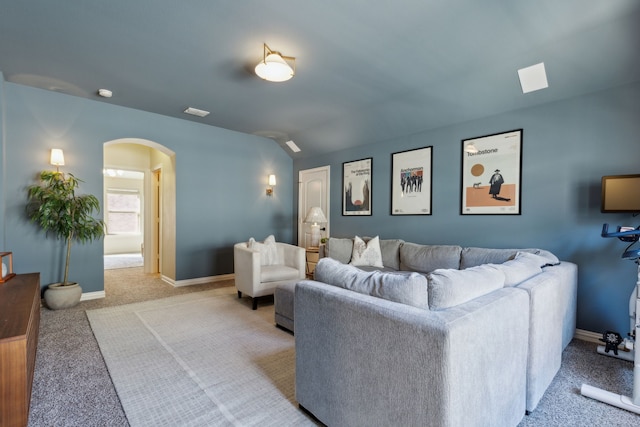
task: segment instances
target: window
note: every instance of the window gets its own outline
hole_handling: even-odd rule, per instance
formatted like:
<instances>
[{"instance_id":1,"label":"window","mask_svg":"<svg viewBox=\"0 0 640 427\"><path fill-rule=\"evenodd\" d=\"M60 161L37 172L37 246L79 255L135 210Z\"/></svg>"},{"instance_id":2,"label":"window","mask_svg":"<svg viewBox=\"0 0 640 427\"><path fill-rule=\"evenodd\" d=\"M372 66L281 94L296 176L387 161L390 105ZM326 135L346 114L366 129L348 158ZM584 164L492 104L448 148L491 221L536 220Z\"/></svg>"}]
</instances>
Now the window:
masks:
<instances>
[{"instance_id":1,"label":"window","mask_svg":"<svg viewBox=\"0 0 640 427\"><path fill-rule=\"evenodd\" d=\"M140 234L141 222L140 218L141 200L140 194L138 190L115 189L107 189L107 234Z\"/></svg>"}]
</instances>

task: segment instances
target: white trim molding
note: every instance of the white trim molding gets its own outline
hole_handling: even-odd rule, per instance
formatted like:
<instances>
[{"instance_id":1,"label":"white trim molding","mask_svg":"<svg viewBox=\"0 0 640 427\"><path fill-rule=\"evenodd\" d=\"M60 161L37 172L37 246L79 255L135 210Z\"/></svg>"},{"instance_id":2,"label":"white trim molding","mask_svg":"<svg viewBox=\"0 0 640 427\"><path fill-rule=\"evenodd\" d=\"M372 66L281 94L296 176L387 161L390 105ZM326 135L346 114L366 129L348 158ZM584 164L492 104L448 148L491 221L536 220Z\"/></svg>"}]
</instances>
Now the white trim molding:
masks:
<instances>
[{"instance_id":1,"label":"white trim molding","mask_svg":"<svg viewBox=\"0 0 640 427\"><path fill-rule=\"evenodd\" d=\"M92 292L82 293L80 301L85 301L104 298L106 297L106 294L104 290L102 291L98 291Z\"/></svg>"},{"instance_id":2,"label":"white trim molding","mask_svg":"<svg viewBox=\"0 0 640 427\"><path fill-rule=\"evenodd\" d=\"M189 279L181 280L176 281L166 276L162 275L161 279L172 286L177 287L196 285L232 280L235 278L235 274L225 274L221 275L205 277Z\"/></svg>"}]
</instances>

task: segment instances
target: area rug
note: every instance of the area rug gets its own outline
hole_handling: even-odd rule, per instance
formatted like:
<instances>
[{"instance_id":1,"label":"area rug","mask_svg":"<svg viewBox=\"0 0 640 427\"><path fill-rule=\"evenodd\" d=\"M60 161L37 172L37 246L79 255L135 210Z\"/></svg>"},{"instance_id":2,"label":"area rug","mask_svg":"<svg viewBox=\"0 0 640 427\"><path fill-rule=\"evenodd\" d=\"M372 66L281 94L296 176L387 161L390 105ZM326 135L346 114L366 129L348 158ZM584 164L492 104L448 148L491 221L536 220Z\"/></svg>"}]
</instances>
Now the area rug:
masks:
<instances>
[{"instance_id":1,"label":"area rug","mask_svg":"<svg viewBox=\"0 0 640 427\"><path fill-rule=\"evenodd\" d=\"M104 257L104 270L118 269L129 268L142 267L144 262L142 255L138 253L136 254L128 254L106 255Z\"/></svg>"},{"instance_id":2,"label":"area rug","mask_svg":"<svg viewBox=\"0 0 640 427\"><path fill-rule=\"evenodd\" d=\"M224 288L139 303L87 311L87 315L129 422L133 426L252 426L293 426L316 425L297 405L294 394L295 368L294 337L274 326L272 309L264 308L254 311L238 300L234 288Z\"/></svg>"}]
</instances>

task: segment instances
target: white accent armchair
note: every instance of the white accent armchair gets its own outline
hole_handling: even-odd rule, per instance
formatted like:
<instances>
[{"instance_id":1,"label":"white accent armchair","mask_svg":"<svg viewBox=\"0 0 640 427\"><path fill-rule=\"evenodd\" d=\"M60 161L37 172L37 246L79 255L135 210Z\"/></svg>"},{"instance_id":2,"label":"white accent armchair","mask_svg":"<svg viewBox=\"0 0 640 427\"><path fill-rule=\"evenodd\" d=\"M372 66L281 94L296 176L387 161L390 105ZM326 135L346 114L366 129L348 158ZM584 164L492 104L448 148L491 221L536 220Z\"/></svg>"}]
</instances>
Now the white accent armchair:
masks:
<instances>
[{"instance_id":1,"label":"white accent armchair","mask_svg":"<svg viewBox=\"0 0 640 427\"><path fill-rule=\"evenodd\" d=\"M265 256L265 251L258 248L249 248L247 242L234 244L234 264L235 282L239 299L245 294L253 298L252 305L253 310L257 310L257 299L262 296L273 295L275 290L278 285L305 279L305 249L297 246L279 242L274 242L276 256Z\"/></svg>"}]
</instances>

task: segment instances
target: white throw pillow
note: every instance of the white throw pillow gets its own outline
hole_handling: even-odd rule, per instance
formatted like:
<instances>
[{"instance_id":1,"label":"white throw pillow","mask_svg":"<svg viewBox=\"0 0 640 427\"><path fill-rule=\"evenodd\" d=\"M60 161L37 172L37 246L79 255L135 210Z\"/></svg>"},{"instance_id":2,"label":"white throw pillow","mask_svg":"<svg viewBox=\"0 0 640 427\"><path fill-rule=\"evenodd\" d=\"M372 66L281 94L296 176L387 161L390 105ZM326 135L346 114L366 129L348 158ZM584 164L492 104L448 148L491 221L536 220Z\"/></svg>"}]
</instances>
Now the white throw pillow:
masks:
<instances>
[{"instance_id":1,"label":"white throw pillow","mask_svg":"<svg viewBox=\"0 0 640 427\"><path fill-rule=\"evenodd\" d=\"M382 268L384 267L382 260L382 257L379 240L379 235L371 239L366 243L359 237L355 236L350 264L354 266L372 266Z\"/></svg>"},{"instance_id":2,"label":"white throw pillow","mask_svg":"<svg viewBox=\"0 0 640 427\"><path fill-rule=\"evenodd\" d=\"M274 235L269 235L264 241L264 243L256 242L254 238L250 238L246 246L250 249L260 252L261 260L261 265L274 265L278 264L278 255L276 243Z\"/></svg>"}]
</instances>

